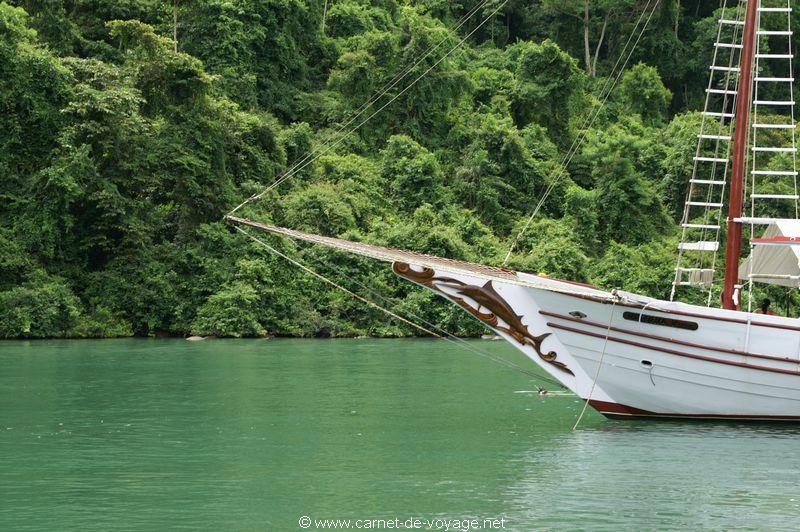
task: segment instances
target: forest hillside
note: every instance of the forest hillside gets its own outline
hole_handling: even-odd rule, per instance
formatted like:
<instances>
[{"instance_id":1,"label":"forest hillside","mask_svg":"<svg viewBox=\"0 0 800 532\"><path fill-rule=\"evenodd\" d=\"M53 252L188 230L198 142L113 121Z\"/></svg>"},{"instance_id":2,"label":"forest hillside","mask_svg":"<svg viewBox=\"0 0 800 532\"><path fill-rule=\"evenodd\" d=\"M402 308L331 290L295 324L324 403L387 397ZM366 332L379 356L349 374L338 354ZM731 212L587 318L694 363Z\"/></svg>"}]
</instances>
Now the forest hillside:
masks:
<instances>
[{"instance_id":1,"label":"forest hillside","mask_svg":"<svg viewBox=\"0 0 800 532\"><path fill-rule=\"evenodd\" d=\"M71 0L27 0L0 5L0 338L184 335L403 336L415 331L325 285L231 230L220 218L234 206L263 189L310 151L324 147L373 94L420 58L406 78L374 105L386 109L241 213L292 228L472 261L498 264L548 187L553 190L508 262L515 269L664 297L669 294L678 236L677 227L690 174L719 14L717 1L661 0L617 85L573 158L565 158L589 116L601 106L603 89L648 0L460 0ZM394 277L387 265L267 237L284 252L337 281L404 314L417 316L461 335L481 334L483 328L463 312ZM430 69L429 73L404 92L408 82Z\"/></svg>"}]
</instances>

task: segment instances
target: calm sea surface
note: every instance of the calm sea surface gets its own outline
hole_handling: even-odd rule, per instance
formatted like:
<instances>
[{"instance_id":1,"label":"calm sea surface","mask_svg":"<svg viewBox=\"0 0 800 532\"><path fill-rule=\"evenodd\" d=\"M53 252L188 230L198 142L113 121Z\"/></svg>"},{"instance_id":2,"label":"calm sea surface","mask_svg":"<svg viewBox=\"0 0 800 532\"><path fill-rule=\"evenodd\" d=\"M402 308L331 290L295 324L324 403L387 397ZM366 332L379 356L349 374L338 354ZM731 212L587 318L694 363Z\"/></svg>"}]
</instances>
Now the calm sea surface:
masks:
<instances>
[{"instance_id":1,"label":"calm sea surface","mask_svg":"<svg viewBox=\"0 0 800 532\"><path fill-rule=\"evenodd\" d=\"M180 340L0 342L0 530L161 530L171 528L222 530L299 530L298 518L353 520L361 519L504 519L505 530L601 528L605 529L706 528L797 529L800 516L800 428L791 426L607 421L591 412L577 431L570 430L581 406L574 396L538 396L533 380L441 340L212 340L195 343ZM501 342L484 341L471 344L524 364L514 349Z\"/></svg>"}]
</instances>

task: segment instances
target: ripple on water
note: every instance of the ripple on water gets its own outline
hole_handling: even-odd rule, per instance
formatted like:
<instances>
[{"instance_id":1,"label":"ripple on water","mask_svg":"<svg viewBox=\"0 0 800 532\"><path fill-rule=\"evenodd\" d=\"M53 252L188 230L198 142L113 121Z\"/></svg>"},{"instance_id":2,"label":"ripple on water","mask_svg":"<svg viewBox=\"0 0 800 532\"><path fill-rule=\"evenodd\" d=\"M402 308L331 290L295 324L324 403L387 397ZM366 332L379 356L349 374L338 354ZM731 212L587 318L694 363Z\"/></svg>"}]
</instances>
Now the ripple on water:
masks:
<instances>
[{"instance_id":1,"label":"ripple on water","mask_svg":"<svg viewBox=\"0 0 800 532\"><path fill-rule=\"evenodd\" d=\"M724 528L785 529L793 525L798 511L799 427L727 423L606 421L590 411L577 431L570 430L583 403L555 391L540 396L537 382L445 342L396 340L379 341L263 340L188 342L177 340L117 340L90 342L8 342L0 344L0 445L4 451L0 474L0 530L82 529L159 529L168 527L294 530L299 515L327 518L392 517L506 517L511 530L608 528ZM505 343L486 341L480 347L526 365Z\"/></svg>"}]
</instances>

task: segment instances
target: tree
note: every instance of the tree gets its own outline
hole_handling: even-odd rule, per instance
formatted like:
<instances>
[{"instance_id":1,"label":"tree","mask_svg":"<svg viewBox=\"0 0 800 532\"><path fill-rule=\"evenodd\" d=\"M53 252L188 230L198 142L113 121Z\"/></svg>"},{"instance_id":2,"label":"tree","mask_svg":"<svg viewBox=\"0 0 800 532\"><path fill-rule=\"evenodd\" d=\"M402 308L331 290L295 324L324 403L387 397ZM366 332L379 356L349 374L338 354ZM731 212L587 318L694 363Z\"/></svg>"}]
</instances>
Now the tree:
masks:
<instances>
[{"instance_id":1,"label":"tree","mask_svg":"<svg viewBox=\"0 0 800 532\"><path fill-rule=\"evenodd\" d=\"M258 293L251 287L241 283L237 283L211 296L198 312L193 328L195 334L235 337L260 336L264 335L265 331L258 321L258 315L254 304L258 299Z\"/></svg>"},{"instance_id":2,"label":"tree","mask_svg":"<svg viewBox=\"0 0 800 532\"><path fill-rule=\"evenodd\" d=\"M43 270L37 270L21 285L0 293L0 338L9 338L64 337L76 322L80 312L80 302L63 279L50 277Z\"/></svg>"},{"instance_id":3,"label":"tree","mask_svg":"<svg viewBox=\"0 0 800 532\"><path fill-rule=\"evenodd\" d=\"M512 268L534 274L540 274L568 280L583 282L588 281L589 258L568 221L541 220L531 226L524 236L523 241L519 242L508 264ZM527 222L527 218L520 218L514 228L517 234Z\"/></svg>"},{"instance_id":4,"label":"tree","mask_svg":"<svg viewBox=\"0 0 800 532\"><path fill-rule=\"evenodd\" d=\"M510 59L516 64L516 83L513 99L513 110L517 124L522 127L534 122L545 127L553 141L561 145L567 145L577 98L581 96L582 76L575 60L560 49L554 42L547 40L541 44L529 43L519 43L508 48Z\"/></svg>"},{"instance_id":5,"label":"tree","mask_svg":"<svg viewBox=\"0 0 800 532\"><path fill-rule=\"evenodd\" d=\"M296 191L288 195L282 203L286 224L299 230L337 236L355 227L356 221L352 208L345 200L340 190L330 183L314 183L304 189Z\"/></svg>"},{"instance_id":6,"label":"tree","mask_svg":"<svg viewBox=\"0 0 800 532\"><path fill-rule=\"evenodd\" d=\"M236 213L300 229L471 261L497 264L546 191L550 192L509 264L522 270L660 294L669 284L675 249L667 213L679 217L692 167L699 115L689 111L701 105L720 12L706 2L637 2L633 0L459 1L342 0L325 4L295 0L148 0L59 2L52 0L21 0L0 4L0 323L0 336L19 337L189 334L332 336L419 334L293 268L219 221L225 212L286 174L288 179ZM483 327L453 305L398 280L385 265L275 238L270 244L357 291L368 289L395 297L401 308L458 334L479 335ZM632 33L638 44L611 100L603 107L598 93ZM791 193L783 183L766 181L767 191ZM575 155L569 149L582 133L588 136ZM598 116L587 132L583 120L597 112ZM372 97L386 85L390 89L374 102ZM644 14L649 28L638 39Z\"/></svg>"},{"instance_id":7,"label":"tree","mask_svg":"<svg viewBox=\"0 0 800 532\"><path fill-rule=\"evenodd\" d=\"M439 21L425 14L418 7L404 6L397 11L395 26L391 31L376 29L348 39L342 43L343 51L328 79L328 86L340 92L353 110L357 109L382 87L395 81L399 89L378 99L374 109L384 109L380 117L370 121L369 126L361 129L361 135L373 144L390 136L392 130L400 128L415 138L428 138L433 145L447 134L447 114L468 90L468 79L450 53L458 44L458 37Z\"/></svg>"},{"instance_id":8,"label":"tree","mask_svg":"<svg viewBox=\"0 0 800 532\"><path fill-rule=\"evenodd\" d=\"M269 0L257 2L232 2L224 0L196 1L188 0L180 4L181 28L181 50L203 61L210 72L220 76L224 89L238 102L249 108L256 106L286 119L297 119L296 98L302 91L310 89L313 83L320 81L331 60L331 51L326 40L321 38L321 10L317 11L301 0Z\"/></svg>"},{"instance_id":9,"label":"tree","mask_svg":"<svg viewBox=\"0 0 800 532\"><path fill-rule=\"evenodd\" d=\"M668 298L674 274L675 258L672 250L676 249L677 243L673 238L666 240L656 240L650 243L634 246L626 245L612 242L601 259L593 263L591 275L591 282L607 288L617 288L636 293L645 294L664 299Z\"/></svg>"},{"instance_id":10,"label":"tree","mask_svg":"<svg viewBox=\"0 0 800 532\"><path fill-rule=\"evenodd\" d=\"M668 221L667 215L653 182L640 173L636 165L637 155L646 147L643 140L616 127L604 134L598 134L586 149L587 156L595 160L596 164L592 173L597 189L597 207L599 214L599 230L603 239L620 242L641 243L652 239L663 231Z\"/></svg>"},{"instance_id":11,"label":"tree","mask_svg":"<svg viewBox=\"0 0 800 532\"><path fill-rule=\"evenodd\" d=\"M381 174L388 185L389 191L397 205L402 209L410 211L425 203L436 205L441 205L446 199L446 191L443 185L443 177L437 160L435 156L408 136L398 135L390 138L381 154L382 159Z\"/></svg>"},{"instance_id":12,"label":"tree","mask_svg":"<svg viewBox=\"0 0 800 532\"><path fill-rule=\"evenodd\" d=\"M642 63L638 63L623 74L616 92L615 97L626 107L640 116L646 125L663 125L673 95L663 84L657 70Z\"/></svg>"},{"instance_id":13,"label":"tree","mask_svg":"<svg viewBox=\"0 0 800 532\"><path fill-rule=\"evenodd\" d=\"M30 21L26 12L2 2L0 6L0 98L0 128L3 132L0 139L0 214L7 213L5 209L18 201L23 201L27 177L46 166L64 120L60 110L70 98L70 73L56 57L37 41L36 32L28 27Z\"/></svg>"},{"instance_id":14,"label":"tree","mask_svg":"<svg viewBox=\"0 0 800 532\"><path fill-rule=\"evenodd\" d=\"M581 22L582 28L583 57L586 73L593 77L597 76L597 67L601 49L605 43L606 35L614 30L609 27L615 25L620 19L638 17L641 7L633 0L544 0L543 6L546 11L559 15L573 17ZM591 37L594 33L594 44Z\"/></svg>"},{"instance_id":15,"label":"tree","mask_svg":"<svg viewBox=\"0 0 800 532\"><path fill-rule=\"evenodd\" d=\"M697 144L702 118L701 113L688 113L675 117L659 135L658 145L662 147L663 153L659 153L663 177L660 187L663 199L674 220L679 220L682 215L693 167Z\"/></svg>"}]
</instances>

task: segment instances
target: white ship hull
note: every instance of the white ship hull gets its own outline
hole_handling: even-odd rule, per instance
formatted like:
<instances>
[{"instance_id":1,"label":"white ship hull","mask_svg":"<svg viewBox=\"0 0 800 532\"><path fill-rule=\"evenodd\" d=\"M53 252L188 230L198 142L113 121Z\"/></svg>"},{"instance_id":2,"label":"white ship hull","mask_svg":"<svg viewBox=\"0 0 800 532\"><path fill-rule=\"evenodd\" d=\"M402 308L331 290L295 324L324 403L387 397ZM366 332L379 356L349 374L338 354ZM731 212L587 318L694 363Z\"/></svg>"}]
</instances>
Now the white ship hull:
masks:
<instances>
[{"instance_id":1,"label":"white ship hull","mask_svg":"<svg viewBox=\"0 0 800 532\"><path fill-rule=\"evenodd\" d=\"M662 301L623 292L608 292L590 286L504 269L316 235L229 216L228 221L392 263L395 274L448 298L486 324L554 378L606 416L800 421L800 320L790 318L703 307L676 302Z\"/></svg>"},{"instance_id":2,"label":"white ship hull","mask_svg":"<svg viewBox=\"0 0 800 532\"><path fill-rule=\"evenodd\" d=\"M249 227L393 263L394 272L451 300L493 329L568 388L607 416L636 416L800 420L800 320L662 301L488 266L300 232L229 215L225 219L237 226ZM800 281L800 221L764 217L763 200L777 201L781 212L794 200L795 215L798 207L795 137L791 135L791 146L780 146L761 129L795 130L791 54L763 54L759 52L767 36L791 37L791 7L762 7L760 1L738 5L733 19L721 15L696 153L684 212L674 287L692 285L707 286L713 281L722 220L727 220L723 307L735 308L737 281L760 282L798 288ZM760 61L769 59L771 70L783 59L788 77L761 76ZM743 225L750 224L752 253L745 263L740 265ZM758 99L760 87L768 87L769 94L787 94L773 99ZM730 43L722 28L733 25L737 28ZM749 217L743 217L745 189L750 200ZM761 238L755 238L755 226L769 225ZM766 106L770 121L762 122L759 106ZM785 187L756 192L762 184ZM747 171L753 178L749 188L744 186ZM771 120L783 113L784 122ZM732 55L719 54L721 48Z\"/></svg>"},{"instance_id":3,"label":"white ship hull","mask_svg":"<svg viewBox=\"0 0 800 532\"><path fill-rule=\"evenodd\" d=\"M609 417L660 417L771 420L800 420L800 320L703 307L641 298L628 294L617 302L610 293L561 281L515 273L519 280L535 280L539 288L493 279L488 287L501 303L486 300L486 278L447 271L440 274L432 269L395 263L395 272L454 301L478 317L533 361L600 412ZM505 302L537 343L519 336L496 309Z\"/></svg>"}]
</instances>

